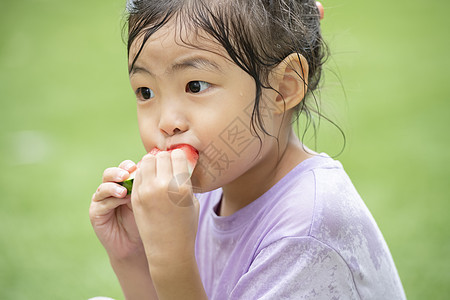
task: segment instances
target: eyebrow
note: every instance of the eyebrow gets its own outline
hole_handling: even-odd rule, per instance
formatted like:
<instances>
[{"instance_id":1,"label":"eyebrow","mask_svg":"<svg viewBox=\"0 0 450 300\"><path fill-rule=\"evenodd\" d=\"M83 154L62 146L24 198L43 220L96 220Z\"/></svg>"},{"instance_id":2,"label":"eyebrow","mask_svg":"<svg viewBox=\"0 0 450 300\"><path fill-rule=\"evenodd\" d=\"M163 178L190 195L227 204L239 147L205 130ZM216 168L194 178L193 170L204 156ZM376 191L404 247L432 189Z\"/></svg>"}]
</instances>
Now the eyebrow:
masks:
<instances>
[{"instance_id":1,"label":"eyebrow","mask_svg":"<svg viewBox=\"0 0 450 300\"><path fill-rule=\"evenodd\" d=\"M215 62L210 60L203 57L188 57L190 58L183 59L174 63L167 69L166 73L170 74L177 71L181 71L187 69L194 69L210 71L216 71L223 72L222 68ZM137 73L145 73L151 76L155 77L155 75L148 69L136 63L130 68L129 74L130 77Z\"/></svg>"}]
</instances>

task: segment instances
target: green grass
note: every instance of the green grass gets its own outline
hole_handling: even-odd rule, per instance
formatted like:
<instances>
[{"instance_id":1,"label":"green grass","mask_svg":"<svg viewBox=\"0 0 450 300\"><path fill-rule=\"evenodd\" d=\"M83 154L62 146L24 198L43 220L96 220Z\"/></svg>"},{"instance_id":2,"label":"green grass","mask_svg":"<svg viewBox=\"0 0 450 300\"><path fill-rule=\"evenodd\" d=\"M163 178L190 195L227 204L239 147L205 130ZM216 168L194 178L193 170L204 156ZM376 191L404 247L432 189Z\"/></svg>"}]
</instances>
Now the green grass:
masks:
<instances>
[{"instance_id":1,"label":"green grass","mask_svg":"<svg viewBox=\"0 0 450 300\"><path fill-rule=\"evenodd\" d=\"M0 5L0 150L0 192L0 299L85 299L97 295L106 295L122 299L121 292L104 252L90 226L88 212L90 197L99 183L103 169L129 158L136 160L143 154L136 123L134 98L128 84L125 46L121 40L121 18L123 1L87 1L26 0L20 1L2 1ZM323 109L346 131L347 147L339 157L378 223L389 245L409 299L445 299L450 292L449 185L449 113L450 43L448 36L450 3L443 1L426 2L414 0L404 4L385 0L372 2L351 0L337 1L322 1L326 10L323 32L330 45L332 57L327 65L322 92ZM319 150L337 154L343 143L336 130L323 121L318 140Z\"/></svg>"}]
</instances>

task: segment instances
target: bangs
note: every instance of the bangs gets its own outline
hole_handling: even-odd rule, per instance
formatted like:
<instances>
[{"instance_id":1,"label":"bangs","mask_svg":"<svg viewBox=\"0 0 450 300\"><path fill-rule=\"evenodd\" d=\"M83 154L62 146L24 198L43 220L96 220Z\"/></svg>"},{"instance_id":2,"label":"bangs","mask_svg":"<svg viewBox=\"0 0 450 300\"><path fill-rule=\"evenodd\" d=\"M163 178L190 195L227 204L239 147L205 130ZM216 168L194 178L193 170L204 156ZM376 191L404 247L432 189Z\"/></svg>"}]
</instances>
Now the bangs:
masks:
<instances>
[{"instance_id":1,"label":"bangs","mask_svg":"<svg viewBox=\"0 0 450 300\"><path fill-rule=\"evenodd\" d=\"M147 40L157 31L169 23L175 25L177 36L184 45L199 48L200 40L213 40L224 49L232 61L261 84L260 77L266 69L270 69L276 65L292 52L290 48L283 53L279 47L276 52L266 48L267 40L274 40L270 35L274 31L266 30L264 35L252 28L262 28L261 22L267 25L271 24L266 16L256 16L257 12L247 5L245 1L207 1L203 0L197 1L170 0L166 1L141 1L129 1L127 5L128 17L128 57L132 44L138 39L143 39L132 61L131 68L139 56ZM196 40L189 40L185 37L194 37ZM255 20L260 20L259 25L255 24ZM277 55L269 55L270 51Z\"/></svg>"}]
</instances>

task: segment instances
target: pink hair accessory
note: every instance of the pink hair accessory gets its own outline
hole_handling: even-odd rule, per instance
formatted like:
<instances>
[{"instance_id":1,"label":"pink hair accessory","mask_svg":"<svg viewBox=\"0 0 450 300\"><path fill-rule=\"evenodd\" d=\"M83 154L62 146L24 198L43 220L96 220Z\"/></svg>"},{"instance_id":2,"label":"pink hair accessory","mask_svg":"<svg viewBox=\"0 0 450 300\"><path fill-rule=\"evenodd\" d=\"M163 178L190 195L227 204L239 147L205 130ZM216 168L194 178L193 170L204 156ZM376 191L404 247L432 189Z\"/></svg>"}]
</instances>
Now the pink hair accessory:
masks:
<instances>
[{"instance_id":1,"label":"pink hair accessory","mask_svg":"<svg viewBox=\"0 0 450 300\"><path fill-rule=\"evenodd\" d=\"M322 4L320 3L322 2L316 1L316 5L319 11L320 15L320 19L321 21L324 17L324 8Z\"/></svg>"}]
</instances>

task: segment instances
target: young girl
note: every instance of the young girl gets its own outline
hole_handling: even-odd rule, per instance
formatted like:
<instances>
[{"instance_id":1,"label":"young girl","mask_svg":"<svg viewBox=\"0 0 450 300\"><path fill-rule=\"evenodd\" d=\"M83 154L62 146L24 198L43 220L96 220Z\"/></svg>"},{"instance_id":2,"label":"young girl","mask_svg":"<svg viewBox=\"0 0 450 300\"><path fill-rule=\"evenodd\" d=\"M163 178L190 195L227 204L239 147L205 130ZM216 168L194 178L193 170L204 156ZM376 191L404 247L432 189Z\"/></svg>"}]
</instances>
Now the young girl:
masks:
<instances>
[{"instance_id":1,"label":"young girl","mask_svg":"<svg viewBox=\"0 0 450 300\"><path fill-rule=\"evenodd\" d=\"M340 164L325 154L315 153L302 144L291 125L300 113L310 114L309 104L319 83L325 52L319 24L320 12L315 2L308 0L237 0L219 1L197 0L137 0L128 2L128 46L130 82L137 98L137 111L140 134L147 153L155 147L166 150L180 144L190 145L199 152L199 160L189 180L186 154L181 149L144 155L137 170L131 195L120 185L137 167L132 161L125 161L116 168L105 169L101 184L91 200L90 217L94 230L107 252L126 299L405 299L404 292L388 248L375 222Z\"/></svg>"}]
</instances>

